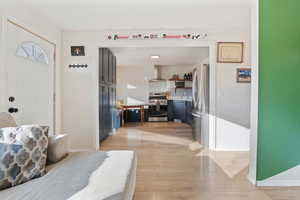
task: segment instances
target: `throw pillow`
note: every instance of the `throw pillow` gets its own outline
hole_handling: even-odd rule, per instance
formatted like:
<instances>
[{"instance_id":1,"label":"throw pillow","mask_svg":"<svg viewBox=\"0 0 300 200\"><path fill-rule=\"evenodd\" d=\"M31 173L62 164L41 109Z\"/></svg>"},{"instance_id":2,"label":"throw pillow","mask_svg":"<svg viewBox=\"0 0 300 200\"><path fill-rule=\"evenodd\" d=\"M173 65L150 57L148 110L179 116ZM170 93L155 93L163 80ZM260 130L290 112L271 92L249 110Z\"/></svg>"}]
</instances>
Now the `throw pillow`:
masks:
<instances>
[{"instance_id":1,"label":"throw pillow","mask_svg":"<svg viewBox=\"0 0 300 200\"><path fill-rule=\"evenodd\" d=\"M46 163L47 156L48 138L48 133L49 127L44 127L36 125L30 125L13 128L4 128L0 129L0 189L4 189L13 186L24 183L30 180L44 175L46 171L45 167Z\"/></svg>"}]
</instances>

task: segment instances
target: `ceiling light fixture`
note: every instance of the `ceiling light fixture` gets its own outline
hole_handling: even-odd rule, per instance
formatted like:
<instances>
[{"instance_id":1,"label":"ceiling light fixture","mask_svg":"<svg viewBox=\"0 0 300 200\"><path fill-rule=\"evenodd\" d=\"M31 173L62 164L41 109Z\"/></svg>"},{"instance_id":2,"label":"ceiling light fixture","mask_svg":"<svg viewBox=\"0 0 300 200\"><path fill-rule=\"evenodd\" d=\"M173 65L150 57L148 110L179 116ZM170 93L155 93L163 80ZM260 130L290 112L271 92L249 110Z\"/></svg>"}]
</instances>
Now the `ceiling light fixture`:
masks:
<instances>
[{"instance_id":1,"label":"ceiling light fixture","mask_svg":"<svg viewBox=\"0 0 300 200\"><path fill-rule=\"evenodd\" d=\"M161 57L158 55L153 55L152 54L151 59L159 59Z\"/></svg>"}]
</instances>

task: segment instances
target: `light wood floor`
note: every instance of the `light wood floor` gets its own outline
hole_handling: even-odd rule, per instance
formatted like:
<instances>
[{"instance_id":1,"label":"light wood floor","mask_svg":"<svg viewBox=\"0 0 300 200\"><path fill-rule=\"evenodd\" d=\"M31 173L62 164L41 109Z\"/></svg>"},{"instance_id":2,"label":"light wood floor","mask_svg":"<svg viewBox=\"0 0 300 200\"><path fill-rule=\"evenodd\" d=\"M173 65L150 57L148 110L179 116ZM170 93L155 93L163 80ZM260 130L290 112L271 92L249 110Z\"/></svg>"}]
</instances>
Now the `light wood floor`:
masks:
<instances>
[{"instance_id":1,"label":"light wood floor","mask_svg":"<svg viewBox=\"0 0 300 200\"><path fill-rule=\"evenodd\" d=\"M248 163L248 153L242 152L212 152L204 149L191 139L191 129L187 124L169 123L138 123L128 124L119 130L115 135L111 136L101 144L101 150L132 150L136 151L138 158L137 180L134 200L272 200L300 200L300 189L282 188L260 189L256 188L249 183L247 179Z\"/></svg>"}]
</instances>

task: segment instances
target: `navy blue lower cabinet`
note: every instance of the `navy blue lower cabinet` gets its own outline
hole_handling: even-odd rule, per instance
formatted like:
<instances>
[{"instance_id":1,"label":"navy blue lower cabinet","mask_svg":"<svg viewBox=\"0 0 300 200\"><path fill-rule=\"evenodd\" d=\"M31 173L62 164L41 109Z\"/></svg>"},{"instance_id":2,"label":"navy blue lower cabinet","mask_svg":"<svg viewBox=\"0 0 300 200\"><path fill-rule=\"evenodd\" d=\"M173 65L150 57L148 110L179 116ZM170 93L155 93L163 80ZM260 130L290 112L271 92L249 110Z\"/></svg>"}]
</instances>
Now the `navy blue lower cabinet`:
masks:
<instances>
[{"instance_id":1,"label":"navy blue lower cabinet","mask_svg":"<svg viewBox=\"0 0 300 200\"><path fill-rule=\"evenodd\" d=\"M192 103L191 101L175 100L169 100L168 103L168 120L171 121L175 120L175 119L179 120L184 123L190 124L191 126L192 122Z\"/></svg>"},{"instance_id":2,"label":"navy blue lower cabinet","mask_svg":"<svg viewBox=\"0 0 300 200\"><path fill-rule=\"evenodd\" d=\"M100 85L99 88L99 135L100 141L102 141L109 136L109 134L112 130L112 116L111 107L109 101L109 87L104 85Z\"/></svg>"},{"instance_id":3,"label":"navy blue lower cabinet","mask_svg":"<svg viewBox=\"0 0 300 200\"><path fill-rule=\"evenodd\" d=\"M129 109L131 110L126 110L125 113L124 112L126 122L140 122L141 120L140 114L140 110L138 109ZM148 109L144 109L144 120L147 122L149 118L149 113Z\"/></svg>"},{"instance_id":4,"label":"navy blue lower cabinet","mask_svg":"<svg viewBox=\"0 0 300 200\"><path fill-rule=\"evenodd\" d=\"M124 111L126 112L125 114L126 118L126 122L138 122L140 117L140 115L139 110L135 109L132 109Z\"/></svg>"},{"instance_id":5,"label":"navy blue lower cabinet","mask_svg":"<svg viewBox=\"0 0 300 200\"><path fill-rule=\"evenodd\" d=\"M144 109L144 118L145 122L148 122L149 120L149 109Z\"/></svg>"},{"instance_id":6,"label":"navy blue lower cabinet","mask_svg":"<svg viewBox=\"0 0 300 200\"><path fill-rule=\"evenodd\" d=\"M121 111L119 111L119 110L115 108L116 109L113 109L112 119L113 123L113 128L116 129L120 128L121 122Z\"/></svg>"},{"instance_id":7,"label":"navy blue lower cabinet","mask_svg":"<svg viewBox=\"0 0 300 200\"><path fill-rule=\"evenodd\" d=\"M175 100L173 102L173 109L172 107L173 113L173 121L174 119L181 120L181 122L186 123L186 103L185 101Z\"/></svg>"}]
</instances>

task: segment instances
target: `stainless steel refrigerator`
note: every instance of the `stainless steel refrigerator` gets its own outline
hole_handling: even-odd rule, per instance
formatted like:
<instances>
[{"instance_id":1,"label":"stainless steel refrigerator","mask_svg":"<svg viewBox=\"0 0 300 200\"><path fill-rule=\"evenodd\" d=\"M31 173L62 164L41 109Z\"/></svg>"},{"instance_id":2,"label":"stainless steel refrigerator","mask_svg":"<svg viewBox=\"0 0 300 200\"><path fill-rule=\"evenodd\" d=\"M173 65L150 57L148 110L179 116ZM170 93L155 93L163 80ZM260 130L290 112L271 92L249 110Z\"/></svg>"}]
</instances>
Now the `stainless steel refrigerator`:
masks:
<instances>
[{"instance_id":1,"label":"stainless steel refrigerator","mask_svg":"<svg viewBox=\"0 0 300 200\"><path fill-rule=\"evenodd\" d=\"M198 141L201 145L208 147L209 143L209 65L196 65L193 71L193 77L192 96L193 94L192 103L193 108L192 111L193 121L192 125L193 135L194 139Z\"/></svg>"}]
</instances>

